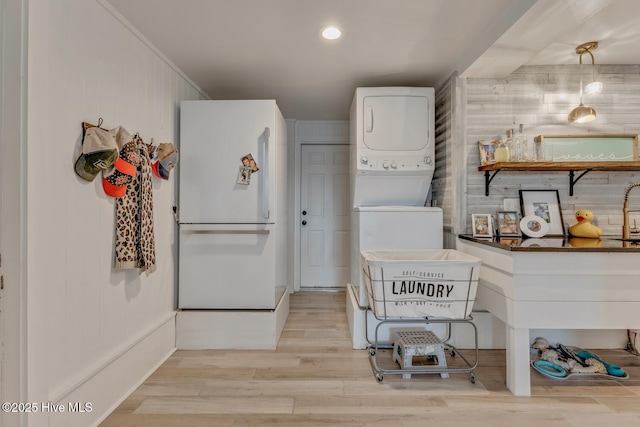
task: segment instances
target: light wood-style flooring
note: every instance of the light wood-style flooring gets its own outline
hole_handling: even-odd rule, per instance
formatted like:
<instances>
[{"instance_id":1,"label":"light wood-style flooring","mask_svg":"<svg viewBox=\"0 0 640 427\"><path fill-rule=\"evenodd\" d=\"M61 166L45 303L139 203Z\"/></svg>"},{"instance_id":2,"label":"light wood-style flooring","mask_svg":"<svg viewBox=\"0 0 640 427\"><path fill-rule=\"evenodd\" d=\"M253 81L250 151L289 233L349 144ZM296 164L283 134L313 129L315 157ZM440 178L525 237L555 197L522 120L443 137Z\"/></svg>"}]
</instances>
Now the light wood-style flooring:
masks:
<instances>
[{"instance_id":1,"label":"light wood-style flooring","mask_svg":"<svg viewBox=\"0 0 640 427\"><path fill-rule=\"evenodd\" d=\"M306 426L419 427L430 425L441 427L458 426L481 427L621 427L640 426L640 359L623 350L593 350L605 360L623 367L631 377L626 380L572 378L564 381L550 380L532 370L532 397L514 397L505 387L505 352L501 350L481 350L475 384L471 384L468 374L451 374L448 379L435 375L416 375L405 381L398 375L386 375L382 384L376 381L369 365L367 350L352 350L346 317L344 291L303 291L291 295L290 313L277 349L273 351L177 351L102 423L102 427L263 426L302 427Z\"/></svg>"}]
</instances>

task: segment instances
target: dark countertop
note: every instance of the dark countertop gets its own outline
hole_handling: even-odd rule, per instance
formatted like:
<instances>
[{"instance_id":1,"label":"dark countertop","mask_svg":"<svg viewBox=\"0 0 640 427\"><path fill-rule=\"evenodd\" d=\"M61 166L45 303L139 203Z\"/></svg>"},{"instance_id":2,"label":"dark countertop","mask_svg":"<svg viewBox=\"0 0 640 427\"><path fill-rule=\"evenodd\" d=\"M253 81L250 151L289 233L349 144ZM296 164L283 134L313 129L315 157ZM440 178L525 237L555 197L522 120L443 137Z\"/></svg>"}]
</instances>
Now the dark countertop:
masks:
<instances>
[{"instance_id":1,"label":"dark countertop","mask_svg":"<svg viewBox=\"0 0 640 427\"><path fill-rule=\"evenodd\" d=\"M511 251L536 252L640 252L640 240L636 241L622 241L619 237L613 236L603 236L599 239L571 237L521 238L516 237L498 238L475 238L470 235L458 235L460 239L471 241L485 245Z\"/></svg>"}]
</instances>

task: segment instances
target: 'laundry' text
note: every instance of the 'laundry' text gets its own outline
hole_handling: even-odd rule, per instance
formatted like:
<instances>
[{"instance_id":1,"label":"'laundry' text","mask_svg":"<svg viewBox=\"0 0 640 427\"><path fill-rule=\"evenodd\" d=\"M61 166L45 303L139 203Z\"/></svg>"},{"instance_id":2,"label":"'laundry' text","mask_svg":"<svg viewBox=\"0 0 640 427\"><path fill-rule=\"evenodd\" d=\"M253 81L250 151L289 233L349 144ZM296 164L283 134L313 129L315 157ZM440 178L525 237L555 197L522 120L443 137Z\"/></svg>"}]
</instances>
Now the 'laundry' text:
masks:
<instances>
[{"instance_id":1,"label":"'laundry' text","mask_svg":"<svg viewBox=\"0 0 640 427\"><path fill-rule=\"evenodd\" d=\"M392 293L397 295L410 294L420 294L432 297L444 298L449 296L454 287L454 284L442 284L426 283L414 281L404 281L398 282L394 281L392 285Z\"/></svg>"}]
</instances>

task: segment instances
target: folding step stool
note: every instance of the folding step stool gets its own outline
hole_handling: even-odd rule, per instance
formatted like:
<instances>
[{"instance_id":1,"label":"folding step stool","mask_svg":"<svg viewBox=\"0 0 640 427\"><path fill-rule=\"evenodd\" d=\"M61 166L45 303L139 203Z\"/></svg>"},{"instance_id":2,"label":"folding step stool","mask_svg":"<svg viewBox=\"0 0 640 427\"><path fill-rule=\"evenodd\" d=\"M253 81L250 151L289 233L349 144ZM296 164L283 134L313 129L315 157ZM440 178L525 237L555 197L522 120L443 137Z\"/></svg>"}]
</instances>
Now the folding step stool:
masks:
<instances>
[{"instance_id":1,"label":"folding step stool","mask_svg":"<svg viewBox=\"0 0 640 427\"><path fill-rule=\"evenodd\" d=\"M393 361L400 364L401 369L419 370L427 372L435 367L446 369L447 365L444 349L444 345L432 331L422 330L410 330L396 332L396 339L394 343L393 357ZM413 356L431 356L437 358L438 365L413 366ZM411 379L411 373L403 374L403 379ZM448 378L449 374L445 372L440 373L441 378Z\"/></svg>"}]
</instances>

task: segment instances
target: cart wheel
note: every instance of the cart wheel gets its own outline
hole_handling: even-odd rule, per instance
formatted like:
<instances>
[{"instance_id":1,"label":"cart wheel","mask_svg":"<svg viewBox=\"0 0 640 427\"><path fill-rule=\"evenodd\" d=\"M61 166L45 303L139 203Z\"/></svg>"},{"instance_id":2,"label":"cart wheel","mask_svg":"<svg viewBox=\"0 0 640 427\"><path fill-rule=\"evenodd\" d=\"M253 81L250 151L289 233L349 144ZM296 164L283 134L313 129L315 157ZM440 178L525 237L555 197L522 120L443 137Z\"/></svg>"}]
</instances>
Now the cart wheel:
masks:
<instances>
[{"instance_id":1,"label":"cart wheel","mask_svg":"<svg viewBox=\"0 0 640 427\"><path fill-rule=\"evenodd\" d=\"M379 373L376 373L375 375L376 381L380 383L381 382L383 381L383 375Z\"/></svg>"},{"instance_id":2,"label":"cart wheel","mask_svg":"<svg viewBox=\"0 0 640 427\"><path fill-rule=\"evenodd\" d=\"M369 348L369 353L371 356L375 356L376 353L376 349L372 347Z\"/></svg>"},{"instance_id":3,"label":"cart wheel","mask_svg":"<svg viewBox=\"0 0 640 427\"><path fill-rule=\"evenodd\" d=\"M470 380L472 384L475 384L476 383L476 379L474 373L470 373Z\"/></svg>"},{"instance_id":4,"label":"cart wheel","mask_svg":"<svg viewBox=\"0 0 640 427\"><path fill-rule=\"evenodd\" d=\"M454 357L456 353L455 352L455 351L451 349L450 352L450 356L453 357Z\"/></svg>"}]
</instances>

